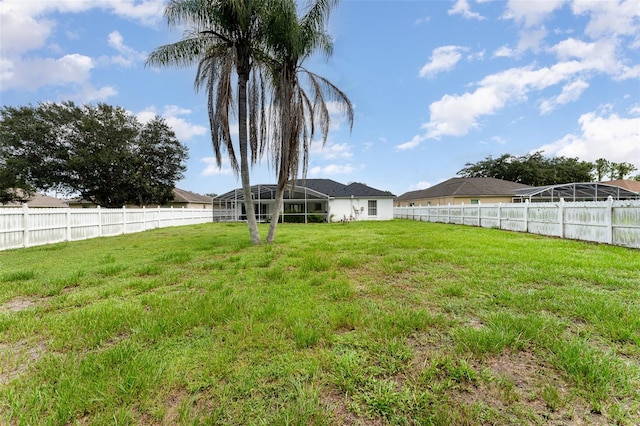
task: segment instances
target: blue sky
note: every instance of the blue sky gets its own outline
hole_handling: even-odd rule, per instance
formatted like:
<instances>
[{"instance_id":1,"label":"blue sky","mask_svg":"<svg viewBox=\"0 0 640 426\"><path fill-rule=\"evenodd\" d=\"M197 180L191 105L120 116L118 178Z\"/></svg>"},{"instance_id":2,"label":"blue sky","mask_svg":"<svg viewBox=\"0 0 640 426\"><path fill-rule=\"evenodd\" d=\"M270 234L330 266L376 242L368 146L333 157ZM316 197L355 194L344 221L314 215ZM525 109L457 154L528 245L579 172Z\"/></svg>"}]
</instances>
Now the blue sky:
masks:
<instances>
[{"instance_id":1,"label":"blue sky","mask_svg":"<svg viewBox=\"0 0 640 426\"><path fill-rule=\"evenodd\" d=\"M603 157L611 161L633 163L640 171L640 3L636 0L585 0L505 1L469 0L407 1L342 0L330 17L328 30L334 38L334 55L329 59L312 57L306 67L330 79L349 96L355 107L355 121L352 133L340 115L332 116L332 130L323 149L319 140L312 145L308 178L331 178L344 183L359 182L398 194L435 185L453 176L468 163L507 153L519 156L542 149L547 156L563 155L589 161ZM200 193L223 193L241 185L225 164L219 170L213 161L204 94L193 92L194 69L154 69L143 66L147 55L156 47L179 40L183 32L168 29L163 16L164 0L0 0L0 104L17 106L47 101L104 102L123 107L143 120L160 113L189 148L188 170L178 187ZM252 170L252 183L272 183L276 178L267 158Z\"/></svg>"}]
</instances>

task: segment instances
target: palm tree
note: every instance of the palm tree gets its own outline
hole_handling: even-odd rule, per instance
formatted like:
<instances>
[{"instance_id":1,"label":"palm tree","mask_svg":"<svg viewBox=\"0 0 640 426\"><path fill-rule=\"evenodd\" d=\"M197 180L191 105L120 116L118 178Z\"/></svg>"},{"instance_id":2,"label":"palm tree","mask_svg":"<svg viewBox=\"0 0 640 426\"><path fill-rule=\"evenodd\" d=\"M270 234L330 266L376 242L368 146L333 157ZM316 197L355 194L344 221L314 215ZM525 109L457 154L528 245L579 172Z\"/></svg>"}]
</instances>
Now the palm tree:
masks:
<instances>
[{"instance_id":1,"label":"palm tree","mask_svg":"<svg viewBox=\"0 0 640 426\"><path fill-rule=\"evenodd\" d=\"M267 44L271 50L273 62L270 68L273 91L273 122L271 152L274 168L277 172L277 186L275 204L266 242L273 242L286 186L289 181L293 180L295 186L301 159L303 180L306 176L310 144L315 136L318 125L323 145L326 143L330 126L330 117L327 101L336 101L347 116L351 128L353 124L353 107L347 96L328 80L304 68L303 63L313 53L320 51L328 57L332 52L333 45L324 27L332 7L338 4L338 0L316 0L299 19L295 2L286 0L277 2L277 7L271 8L267 20ZM305 91L301 78L306 80L309 92Z\"/></svg>"},{"instance_id":2,"label":"palm tree","mask_svg":"<svg viewBox=\"0 0 640 426\"><path fill-rule=\"evenodd\" d=\"M146 65L188 67L198 64L194 86L197 91L203 88L207 91L212 143L218 167L222 165L222 151L226 149L233 171L241 177L247 217L251 240L255 245L261 242L251 195L249 171L249 149L251 153L251 164L258 161L265 145L266 125L261 64L265 33L263 29L262 18L267 1L262 0L171 0L166 7L165 14L169 27L186 25L191 28L180 41L156 48L148 57ZM237 77L237 87L236 91L239 132L238 142L240 154L240 163L238 163L229 127L229 112L233 110L234 94L232 87L234 72Z\"/></svg>"}]
</instances>

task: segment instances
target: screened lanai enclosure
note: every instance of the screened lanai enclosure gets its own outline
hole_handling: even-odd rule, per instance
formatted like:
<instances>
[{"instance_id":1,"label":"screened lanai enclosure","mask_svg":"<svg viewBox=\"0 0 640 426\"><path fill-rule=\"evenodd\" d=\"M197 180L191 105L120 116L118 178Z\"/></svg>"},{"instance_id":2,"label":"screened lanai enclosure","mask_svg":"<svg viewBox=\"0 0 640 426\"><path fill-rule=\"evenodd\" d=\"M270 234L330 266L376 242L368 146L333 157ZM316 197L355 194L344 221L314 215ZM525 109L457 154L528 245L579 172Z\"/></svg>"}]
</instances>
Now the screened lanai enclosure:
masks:
<instances>
[{"instance_id":1,"label":"screened lanai enclosure","mask_svg":"<svg viewBox=\"0 0 640 426\"><path fill-rule=\"evenodd\" d=\"M307 223L312 222L328 222L329 196L304 186L294 186L290 184L285 190L279 220L285 222ZM214 221L241 221L246 220L245 200L242 189L236 189L215 197L212 202ZM258 222L271 222L275 204L275 200L277 185L255 185L251 187L251 195Z\"/></svg>"},{"instance_id":2,"label":"screened lanai enclosure","mask_svg":"<svg viewBox=\"0 0 640 426\"><path fill-rule=\"evenodd\" d=\"M512 191L516 194L513 198L513 202L551 202L563 200L568 202L585 201L603 201L611 197L615 200L631 200L640 199L640 194L639 194L618 186L600 183L591 182L589 183L573 183L518 189Z\"/></svg>"}]
</instances>

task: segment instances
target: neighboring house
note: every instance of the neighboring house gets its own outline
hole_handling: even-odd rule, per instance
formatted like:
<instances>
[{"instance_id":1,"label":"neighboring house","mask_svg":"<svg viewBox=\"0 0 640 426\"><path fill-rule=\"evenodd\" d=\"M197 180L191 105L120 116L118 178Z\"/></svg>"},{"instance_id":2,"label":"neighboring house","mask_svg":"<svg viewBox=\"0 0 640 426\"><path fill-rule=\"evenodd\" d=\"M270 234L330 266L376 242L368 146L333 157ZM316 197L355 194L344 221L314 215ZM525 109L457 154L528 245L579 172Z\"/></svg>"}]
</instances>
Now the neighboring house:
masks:
<instances>
[{"instance_id":1,"label":"neighboring house","mask_svg":"<svg viewBox=\"0 0 640 426\"><path fill-rule=\"evenodd\" d=\"M629 191L640 194L640 181L632 180L613 180L609 181L603 181L599 183L604 184L620 187Z\"/></svg>"},{"instance_id":2,"label":"neighboring house","mask_svg":"<svg viewBox=\"0 0 640 426\"><path fill-rule=\"evenodd\" d=\"M298 181L296 185L290 184L284 195L282 213L283 220L287 222L303 222L320 221L335 222L345 220L393 220L393 194L387 191L378 190L361 183L351 183L346 185L329 179L307 179ZM214 219L222 221L229 220L246 220L246 213L242 188L238 188L216 197L213 201ZM276 185L255 185L251 187L254 205L258 221L270 221L275 204Z\"/></svg>"},{"instance_id":3,"label":"neighboring house","mask_svg":"<svg viewBox=\"0 0 640 426\"><path fill-rule=\"evenodd\" d=\"M21 207L24 203L30 208L68 208L69 206L66 202L60 199L42 194L36 193L30 197L26 203L18 202L13 202L5 204L0 204L0 207Z\"/></svg>"},{"instance_id":4,"label":"neighboring house","mask_svg":"<svg viewBox=\"0 0 640 426\"><path fill-rule=\"evenodd\" d=\"M172 201L168 204L171 206L176 207L207 209L212 209L212 203L213 197L205 195L201 195L196 193L184 190L177 188L176 187L173 191L174 196Z\"/></svg>"},{"instance_id":5,"label":"neighboring house","mask_svg":"<svg viewBox=\"0 0 640 426\"><path fill-rule=\"evenodd\" d=\"M188 208L203 209L212 209L212 204L213 197L202 195L177 188L174 188L173 193L173 199L162 207ZM76 198L69 201L69 206L75 208L93 208L97 206L92 202L81 198ZM157 205L147 205L148 208L157 207Z\"/></svg>"},{"instance_id":6,"label":"neighboring house","mask_svg":"<svg viewBox=\"0 0 640 426\"><path fill-rule=\"evenodd\" d=\"M453 178L434 186L421 190L413 191L403 194L395 199L394 205L398 207L414 206L476 204L480 203L484 204L493 203L511 203L514 197L514 190L526 188L530 188L530 186L499 179L491 178Z\"/></svg>"}]
</instances>

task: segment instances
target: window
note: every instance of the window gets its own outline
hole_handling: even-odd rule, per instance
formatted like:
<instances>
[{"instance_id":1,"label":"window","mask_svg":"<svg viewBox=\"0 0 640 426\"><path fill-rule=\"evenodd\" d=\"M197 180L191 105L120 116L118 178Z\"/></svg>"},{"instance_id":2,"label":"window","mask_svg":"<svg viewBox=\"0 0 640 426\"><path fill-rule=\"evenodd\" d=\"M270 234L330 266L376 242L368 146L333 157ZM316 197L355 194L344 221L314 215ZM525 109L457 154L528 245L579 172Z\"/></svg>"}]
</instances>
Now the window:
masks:
<instances>
[{"instance_id":1,"label":"window","mask_svg":"<svg viewBox=\"0 0 640 426\"><path fill-rule=\"evenodd\" d=\"M470 202L470 204L474 205L475 204L479 204L479 200L477 199L471 199Z\"/></svg>"},{"instance_id":2,"label":"window","mask_svg":"<svg viewBox=\"0 0 640 426\"><path fill-rule=\"evenodd\" d=\"M377 216L377 200L368 200L368 215L371 216Z\"/></svg>"}]
</instances>

